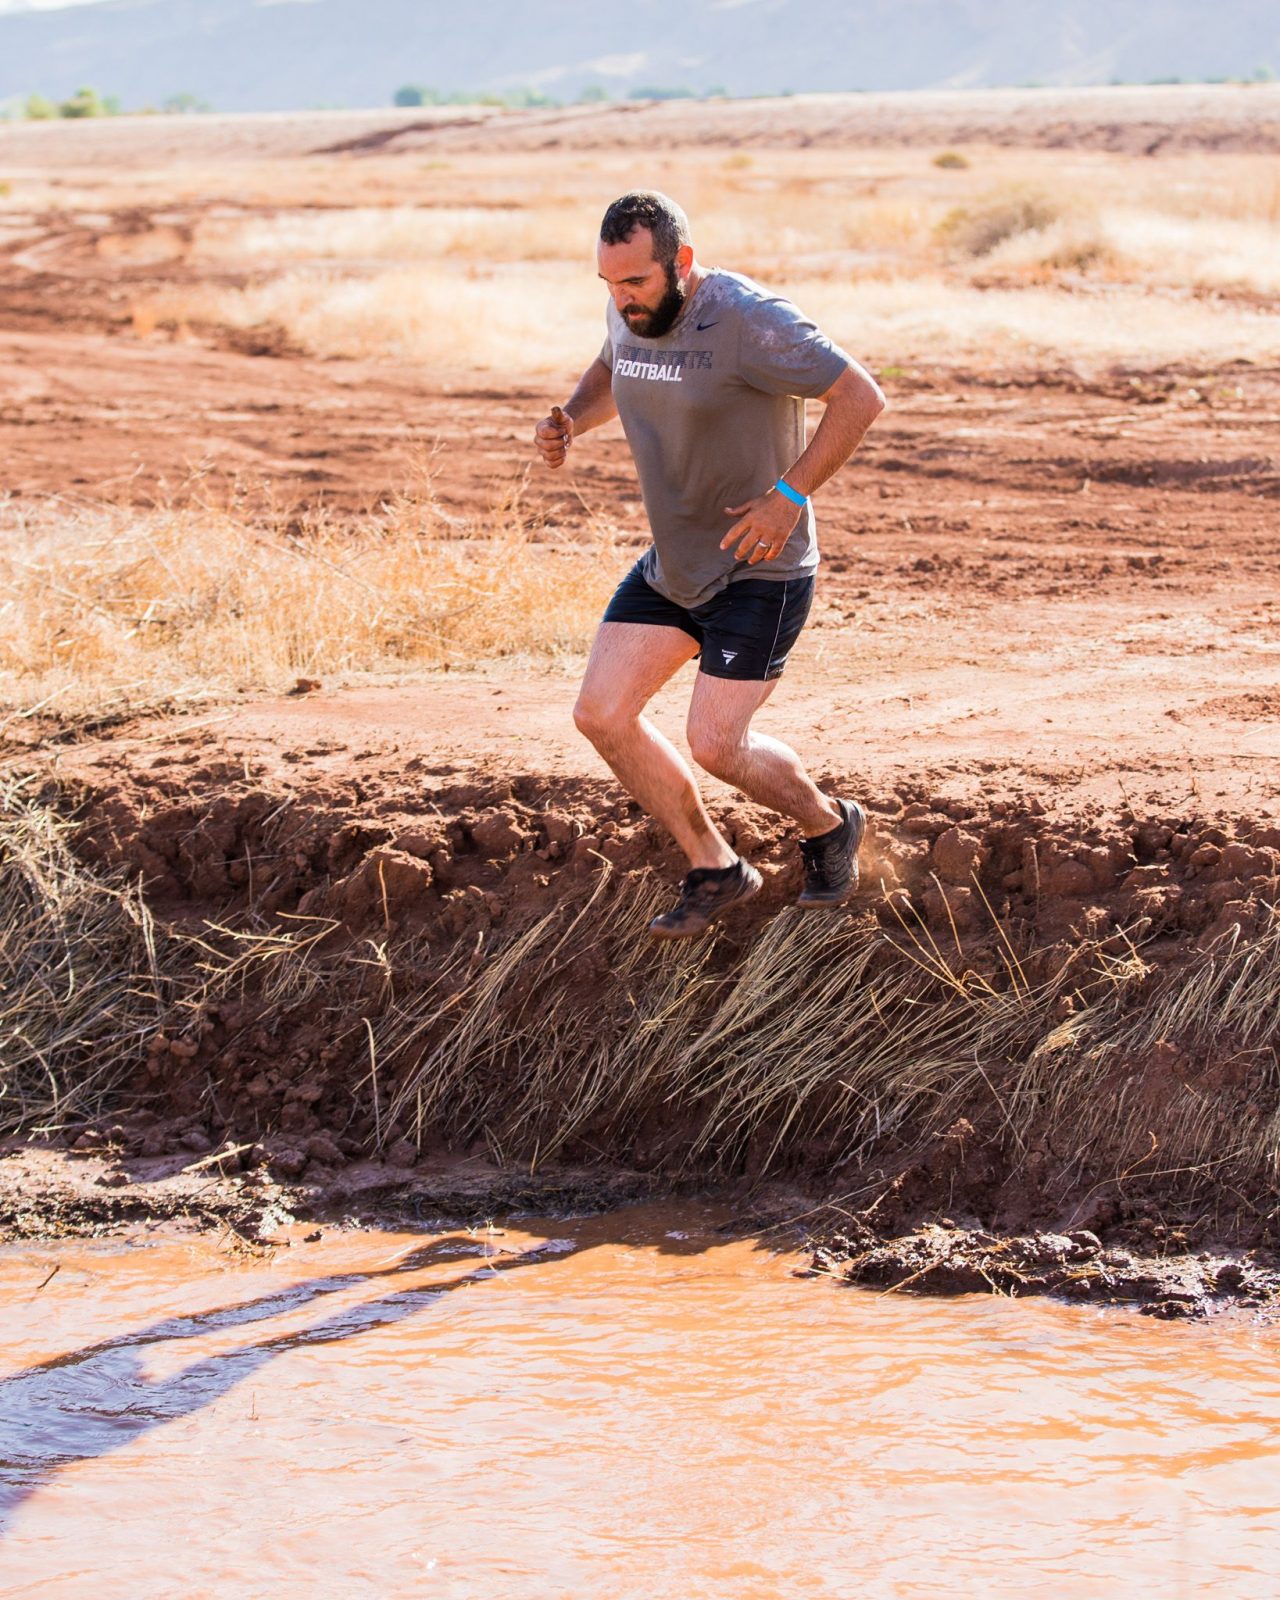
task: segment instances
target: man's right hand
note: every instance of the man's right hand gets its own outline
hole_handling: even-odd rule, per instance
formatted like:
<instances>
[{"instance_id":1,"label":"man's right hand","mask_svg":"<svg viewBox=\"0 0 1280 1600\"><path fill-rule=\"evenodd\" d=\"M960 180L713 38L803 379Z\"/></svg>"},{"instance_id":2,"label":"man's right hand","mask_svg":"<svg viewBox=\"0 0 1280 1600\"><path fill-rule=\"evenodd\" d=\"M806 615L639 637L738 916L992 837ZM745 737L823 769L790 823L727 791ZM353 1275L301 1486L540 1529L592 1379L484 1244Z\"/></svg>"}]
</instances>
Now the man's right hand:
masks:
<instances>
[{"instance_id":1,"label":"man's right hand","mask_svg":"<svg viewBox=\"0 0 1280 1600\"><path fill-rule=\"evenodd\" d=\"M558 468L564 464L573 435L573 419L558 406L554 406L550 415L539 422L535 430L535 442L545 465L551 468Z\"/></svg>"}]
</instances>

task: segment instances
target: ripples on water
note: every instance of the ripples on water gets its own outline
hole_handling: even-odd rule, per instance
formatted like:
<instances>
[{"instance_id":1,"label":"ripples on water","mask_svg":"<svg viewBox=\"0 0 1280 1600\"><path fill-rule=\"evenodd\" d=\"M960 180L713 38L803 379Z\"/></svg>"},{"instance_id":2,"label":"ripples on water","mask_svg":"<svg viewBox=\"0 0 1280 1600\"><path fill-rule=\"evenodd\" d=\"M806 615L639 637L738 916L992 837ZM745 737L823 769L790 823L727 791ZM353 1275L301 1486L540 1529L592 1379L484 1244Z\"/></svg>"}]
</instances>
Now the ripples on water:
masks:
<instances>
[{"instance_id":1,"label":"ripples on water","mask_svg":"<svg viewBox=\"0 0 1280 1600\"><path fill-rule=\"evenodd\" d=\"M1280 1335L1238 1324L1190 1327L1030 1300L918 1301L791 1276L796 1259L716 1236L702 1213L647 1208L584 1221L435 1236L337 1232L246 1265L194 1240L8 1249L0 1260L0 1594L98 1600L221 1597L490 1600L763 1600L978 1596L1270 1596L1280 1582Z\"/></svg>"}]
</instances>

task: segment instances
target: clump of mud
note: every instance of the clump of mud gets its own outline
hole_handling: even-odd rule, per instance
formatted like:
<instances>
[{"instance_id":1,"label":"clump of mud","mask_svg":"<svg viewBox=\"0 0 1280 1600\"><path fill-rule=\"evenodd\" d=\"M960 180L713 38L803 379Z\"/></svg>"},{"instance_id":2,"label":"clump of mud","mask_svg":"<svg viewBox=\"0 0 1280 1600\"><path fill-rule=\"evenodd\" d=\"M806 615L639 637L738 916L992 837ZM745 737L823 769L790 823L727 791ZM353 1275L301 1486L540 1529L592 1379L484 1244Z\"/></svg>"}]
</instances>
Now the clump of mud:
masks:
<instances>
[{"instance_id":1,"label":"clump of mud","mask_svg":"<svg viewBox=\"0 0 1280 1600\"><path fill-rule=\"evenodd\" d=\"M79 848L86 861L140 875L153 906L222 917L237 911L333 919L349 937L422 933L454 938L548 910L604 862L625 873L651 868L677 879L680 861L662 829L601 785L521 777L502 783L433 781L425 771L421 787L318 784L299 789L255 787L233 763L213 763L180 772L139 774L82 796ZM1006 935L1028 957L1034 974L1071 958L1079 946L1141 944L1148 961L1176 961L1192 941L1204 947L1235 929L1245 938L1259 930L1280 894L1280 826L1248 818L1090 814L1077 819L1049 818L1037 803L996 802L983 813L969 801L905 790L870 799L871 822L863 859L869 893L862 902L887 928L907 923L925 928L959 960ZM792 898L799 871L794 845L764 813L745 805L720 818L737 848L760 864L768 885L748 924L756 929Z\"/></svg>"},{"instance_id":2,"label":"clump of mud","mask_svg":"<svg viewBox=\"0 0 1280 1600\"><path fill-rule=\"evenodd\" d=\"M883 1240L868 1233L834 1233L813 1248L812 1271L838 1277L845 1282L918 1295L993 1293L1006 1296L1051 1295L1074 1302L1132 1306L1147 1315L1168 1319L1202 1319L1228 1309L1257 1308L1280 1314L1280 1261L1270 1252L1264 1259L1242 1252L1188 1251L1173 1246L1156 1253L1157 1240L1147 1239L1147 1250L1105 1245L1093 1231L1082 1229L1003 1236L950 1220L923 1224L907 1233Z\"/></svg>"}]
</instances>

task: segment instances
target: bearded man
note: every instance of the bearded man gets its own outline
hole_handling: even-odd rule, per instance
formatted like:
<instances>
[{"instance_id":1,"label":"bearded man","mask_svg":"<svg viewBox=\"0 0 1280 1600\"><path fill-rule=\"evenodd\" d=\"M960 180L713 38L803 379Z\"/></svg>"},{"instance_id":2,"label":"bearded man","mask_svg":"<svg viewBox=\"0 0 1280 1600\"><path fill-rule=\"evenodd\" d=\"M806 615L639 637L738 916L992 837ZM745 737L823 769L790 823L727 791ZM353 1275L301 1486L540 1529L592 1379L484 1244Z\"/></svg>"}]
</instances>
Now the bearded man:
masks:
<instances>
[{"instance_id":1,"label":"bearded man","mask_svg":"<svg viewBox=\"0 0 1280 1600\"><path fill-rule=\"evenodd\" d=\"M535 427L535 444L548 468L561 468L576 437L619 415L634 458L654 542L618 586L599 627L574 712L576 722L633 797L669 829L690 864L678 901L650 925L654 936L670 939L695 935L762 887L759 872L735 853L709 816L688 763L643 713L651 697L690 659L701 658L688 710L687 741L697 765L800 826L804 876L799 906L843 905L856 888L865 814L855 799L823 794L789 745L751 729L752 717L773 691L811 608L819 552L811 497L848 458L886 404L875 380L787 300L741 275L698 263L683 209L663 194L638 190L615 200L603 217L597 251L599 274L609 290L606 339L570 397ZM812 440L806 444L805 400L826 405Z\"/></svg>"}]
</instances>

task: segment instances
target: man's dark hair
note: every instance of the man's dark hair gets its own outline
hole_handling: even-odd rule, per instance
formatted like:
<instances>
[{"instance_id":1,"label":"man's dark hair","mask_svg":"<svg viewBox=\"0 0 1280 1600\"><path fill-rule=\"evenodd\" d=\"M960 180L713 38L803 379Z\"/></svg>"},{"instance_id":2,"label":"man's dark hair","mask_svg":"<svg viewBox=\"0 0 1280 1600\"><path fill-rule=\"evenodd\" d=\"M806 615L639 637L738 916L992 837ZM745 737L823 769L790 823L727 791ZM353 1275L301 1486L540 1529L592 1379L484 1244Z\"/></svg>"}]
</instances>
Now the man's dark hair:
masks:
<instances>
[{"instance_id":1,"label":"man's dark hair","mask_svg":"<svg viewBox=\"0 0 1280 1600\"><path fill-rule=\"evenodd\" d=\"M633 191L615 200L608 208L601 223L600 238L606 244L613 245L627 242L638 227L648 229L652 235L655 260L664 267L671 268L679 248L692 243L688 219L681 206L664 194L654 191Z\"/></svg>"}]
</instances>

